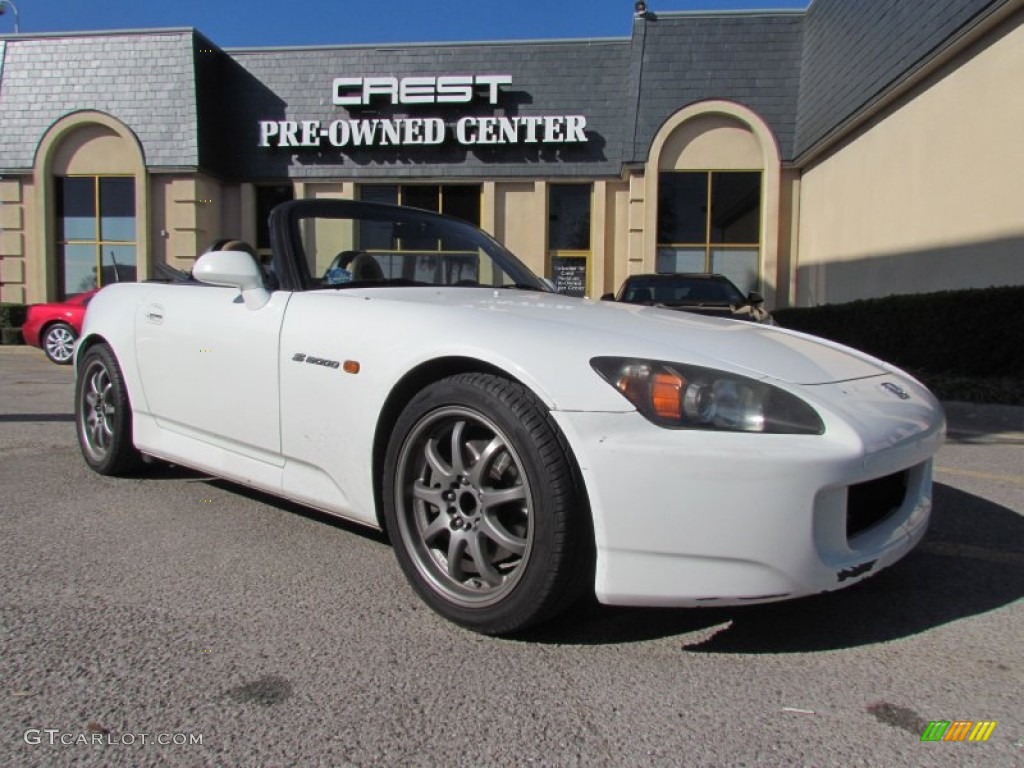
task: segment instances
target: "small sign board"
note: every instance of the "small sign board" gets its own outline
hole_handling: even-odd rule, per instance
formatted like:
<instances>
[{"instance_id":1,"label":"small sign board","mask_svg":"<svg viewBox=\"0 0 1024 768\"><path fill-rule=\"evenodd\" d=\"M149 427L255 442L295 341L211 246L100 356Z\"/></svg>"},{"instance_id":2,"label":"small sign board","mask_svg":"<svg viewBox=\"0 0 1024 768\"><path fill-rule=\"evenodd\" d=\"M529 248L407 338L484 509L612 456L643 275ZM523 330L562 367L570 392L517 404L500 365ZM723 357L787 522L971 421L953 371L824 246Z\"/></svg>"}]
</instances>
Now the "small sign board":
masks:
<instances>
[{"instance_id":1,"label":"small sign board","mask_svg":"<svg viewBox=\"0 0 1024 768\"><path fill-rule=\"evenodd\" d=\"M551 262L551 270L552 280L558 293L569 296L580 297L585 296L587 285L587 258L580 256L571 256L567 257L552 257Z\"/></svg>"}]
</instances>

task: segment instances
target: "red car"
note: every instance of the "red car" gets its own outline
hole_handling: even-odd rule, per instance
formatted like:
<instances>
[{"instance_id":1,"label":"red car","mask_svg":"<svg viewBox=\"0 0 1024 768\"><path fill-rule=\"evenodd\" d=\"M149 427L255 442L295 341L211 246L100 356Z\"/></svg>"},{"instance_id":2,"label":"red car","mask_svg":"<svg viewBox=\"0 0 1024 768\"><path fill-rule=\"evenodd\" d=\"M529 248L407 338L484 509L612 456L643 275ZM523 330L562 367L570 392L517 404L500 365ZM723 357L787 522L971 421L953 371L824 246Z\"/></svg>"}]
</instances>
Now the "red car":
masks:
<instances>
[{"instance_id":1,"label":"red car","mask_svg":"<svg viewBox=\"0 0 1024 768\"><path fill-rule=\"evenodd\" d=\"M71 363L74 343L81 331L87 304L98 290L93 290L72 296L61 302L29 305L21 330L26 343L33 346L40 347L52 362L63 365Z\"/></svg>"}]
</instances>

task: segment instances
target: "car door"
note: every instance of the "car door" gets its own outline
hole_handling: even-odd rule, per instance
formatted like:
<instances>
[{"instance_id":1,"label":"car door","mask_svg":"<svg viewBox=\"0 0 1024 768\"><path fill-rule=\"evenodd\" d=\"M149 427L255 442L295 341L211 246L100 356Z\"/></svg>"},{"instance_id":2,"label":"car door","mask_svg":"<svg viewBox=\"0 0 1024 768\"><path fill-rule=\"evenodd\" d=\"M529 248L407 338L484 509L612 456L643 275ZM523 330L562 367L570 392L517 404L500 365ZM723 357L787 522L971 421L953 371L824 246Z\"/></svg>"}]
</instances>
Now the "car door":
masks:
<instances>
[{"instance_id":1,"label":"car door","mask_svg":"<svg viewBox=\"0 0 1024 768\"><path fill-rule=\"evenodd\" d=\"M247 307L237 289L204 285L156 285L141 304L135 319L135 340L139 374L150 413L160 428L248 457L280 465L281 441L279 393L279 343L283 318L292 293L275 291L266 305L254 310Z\"/></svg>"}]
</instances>

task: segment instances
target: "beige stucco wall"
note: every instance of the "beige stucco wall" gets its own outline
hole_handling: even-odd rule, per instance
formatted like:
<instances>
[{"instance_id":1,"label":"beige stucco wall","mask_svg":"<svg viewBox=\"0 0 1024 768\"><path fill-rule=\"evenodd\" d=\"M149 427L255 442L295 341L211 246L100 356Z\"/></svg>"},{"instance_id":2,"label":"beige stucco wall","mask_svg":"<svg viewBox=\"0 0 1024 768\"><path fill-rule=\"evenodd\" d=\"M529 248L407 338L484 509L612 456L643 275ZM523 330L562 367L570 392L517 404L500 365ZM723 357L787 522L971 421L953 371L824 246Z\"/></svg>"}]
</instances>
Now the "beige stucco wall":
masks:
<instances>
[{"instance_id":1,"label":"beige stucco wall","mask_svg":"<svg viewBox=\"0 0 1024 768\"><path fill-rule=\"evenodd\" d=\"M240 223L236 220L240 213L239 192L237 187L226 187L216 180L202 174L182 175L155 175L151 176L151 209L150 230L154 263L163 262L180 269L190 269L196 257L215 240L227 237L239 237Z\"/></svg>"},{"instance_id":2,"label":"beige stucco wall","mask_svg":"<svg viewBox=\"0 0 1024 768\"><path fill-rule=\"evenodd\" d=\"M778 286L774 307L779 308L793 306L796 301L795 259L799 226L800 210L800 172L791 168L783 170L780 176L780 188L779 201L776 280Z\"/></svg>"},{"instance_id":3,"label":"beige stucco wall","mask_svg":"<svg viewBox=\"0 0 1024 768\"><path fill-rule=\"evenodd\" d=\"M532 182L500 182L495 184L495 209L494 236L508 248L537 275L545 275L547 222L546 215L546 183Z\"/></svg>"},{"instance_id":4,"label":"beige stucco wall","mask_svg":"<svg viewBox=\"0 0 1024 768\"><path fill-rule=\"evenodd\" d=\"M28 273L35 265L26 260L26 253L31 253L27 223L31 220L27 195L31 194L30 185L23 184L26 180L19 177L0 179L0 301L5 302L23 303L28 299L28 288L34 281Z\"/></svg>"},{"instance_id":5,"label":"beige stucco wall","mask_svg":"<svg viewBox=\"0 0 1024 768\"><path fill-rule=\"evenodd\" d=\"M648 186L644 173L640 170L632 170L627 175L626 212L626 276L644 272L644 262L647 254L646 249L645 228L648 216L645 202ZM656 207L657 194L654 194L652 207ZM653 266L653 252L650 260Z\"/></svg>"},{"instance_id":6,"label":"beige stucco wall","mask_svg":"<svg viewBox=\"0 0 1024 768\"><path fill-rule=\"evenodd\" d=\"M614 293L629 274L629 226L630 186L628 181L608 183L608 207L605 228L605 235L607 246L610 250L610 255L606 258L603 284L600 289L595 291L597 298L604 293Z\"/></svg>"},{"instance_id":7,"label":"beige stucco wall","mask_svg":"<svg viewBox=\"0 0 1024 768\"><path fill-rule=\"evenodd\" d=\"M673 130L666 140L658 158L658 170L760 170L763 163L762 153L757 139L750 129L731 117L716 113L709 113L688 119Z\"/></svg>"},{"instance_id":8,"label":"beige stucco wall","mask_svg":"<svg viewBox=\"0 0 1024 768\"><path fill-rule=\"evenodd\" d=\"M841 148L802 173L799 198L799 240L795 269L797 302L801 307L890 294L1024 283L1024 205L1022 201L1024 101L1020 87L1024 79L1024 14L1019 13L985 43L965 52Z\"/></svg>"},{"instance_id":9,"label":"beige stucco wall","mask_svg":"<svg viewBox=\"0 0 1024 768\"><path fill-rule=\"evenodd\" d=\"M628 183L623 181L600 181L595 183L592 212L592 259L590 281L590 298L598 298L605 293L614 292L625 278L628 261L627 246Z\"/></svg>"},{"instance_id":10,"label":"beige stucco wall","mask_svg":"<svg viewBox=\"0 0 1024 768\"><path fill-rule=\"evenodd\" d=\"M302 190L297 190L296 197L301 197L317 199L356 199L356 184L352 182L317 182L297 185Z\"/></svg>"},{"instance_id":11,"label":"beige stucco wall","mask_svg":"<svg viewBox=\"0 0 1024 768\"><path fill-rule=\"evenodd\" d=\"M55 175L86 175L100 173L108 175L133 175L137 169L137 163L125 149L122 137L105 125L85 123L76 128L59 143L53 152L52 171Z\"/></svg>"}]
</instances>

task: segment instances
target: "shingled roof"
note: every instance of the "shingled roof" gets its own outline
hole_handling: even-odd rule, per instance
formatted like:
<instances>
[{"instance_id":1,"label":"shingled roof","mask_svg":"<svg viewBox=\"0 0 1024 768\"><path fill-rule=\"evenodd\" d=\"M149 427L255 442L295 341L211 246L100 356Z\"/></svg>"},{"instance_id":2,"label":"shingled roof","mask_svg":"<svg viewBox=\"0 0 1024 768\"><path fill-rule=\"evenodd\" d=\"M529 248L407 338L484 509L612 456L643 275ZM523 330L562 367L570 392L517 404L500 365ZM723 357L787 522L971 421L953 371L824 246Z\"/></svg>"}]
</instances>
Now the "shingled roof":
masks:
<instances>
[{"instance_id":1,"label":"shingled roof","mask_svg":"<svg viewBox=\"0 0 1024 768\"><path fill-rule=\"evenodd\" d=\"M815 0L808 10L725 13L663 13L634 18L631 36L613 39L222 50L193 29L13 36L0 41L0 172L30 171L38 143L55 120L81 109L101 110L124 122L140 139L150 169L201 168L229 180L259 181L292 177L595 178L620 176L624 165L645 162L653 136L670 115L691 103L708 99L734 100L759 114L775 135L783 161L793 162L838 134L860 114L981 19L1012 0ZM275 149L257 146L259 120L331 120L353 117L396 117L438 113L437 107L417 113L417 106L383 106L355 112L331 103L331 83L338 75L435 75L503 73L512 77L497 107L501 116L585 115L588 141L584 144L345 148ZM441 112L446 119L494 113L494 106L469 104Z\"/></svg>"}]
</instances>

